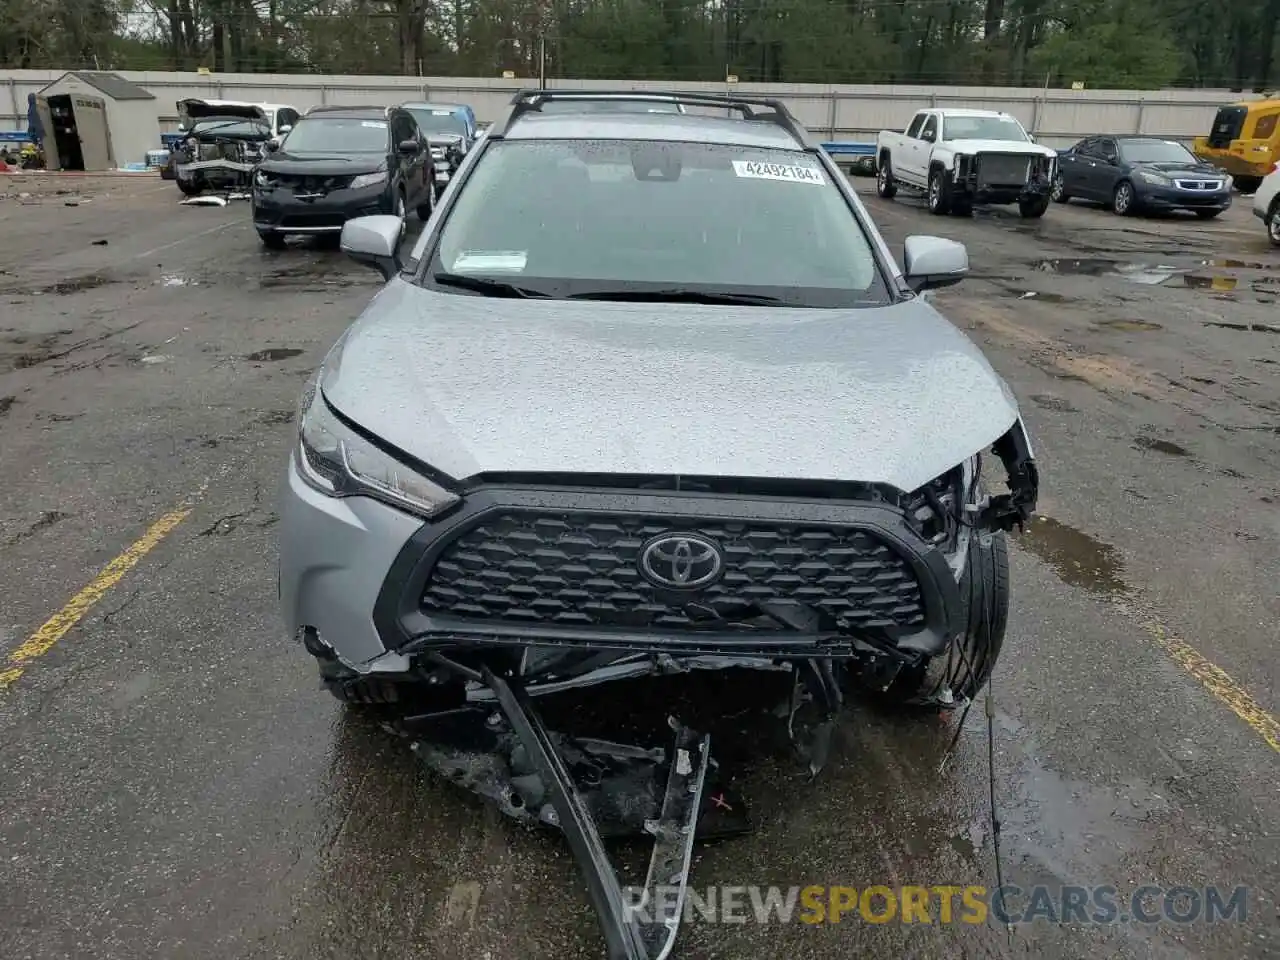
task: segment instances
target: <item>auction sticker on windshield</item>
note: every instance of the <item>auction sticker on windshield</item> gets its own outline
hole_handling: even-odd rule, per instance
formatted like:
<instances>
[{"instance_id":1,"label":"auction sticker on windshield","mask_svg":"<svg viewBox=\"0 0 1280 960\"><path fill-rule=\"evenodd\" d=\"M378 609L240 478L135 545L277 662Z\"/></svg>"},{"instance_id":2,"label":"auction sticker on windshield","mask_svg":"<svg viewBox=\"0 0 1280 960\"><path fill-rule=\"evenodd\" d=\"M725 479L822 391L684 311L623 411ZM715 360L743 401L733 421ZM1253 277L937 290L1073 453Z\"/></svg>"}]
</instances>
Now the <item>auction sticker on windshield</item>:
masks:
<instances>
[{"instance_id":1,"label":"auction sticker on windshield","mask_svg":"<svg viewBox=\"0 0 1280 960\"><path fill-rule=\"evenodd\" d=\"M743 178L763 179L823 185L826 181L819 169L811 166L782 164L752 161L740 161L734 160L733 165L736 176Z\"/></svg>"},{"instance_id":2,"label":"auction sticker on windshield","mask_svg":"<svg viewBox=\"0 0 1280 960\"><path fill-rule=\"evenodd\" d=\"M453 272L502 273L519 273L525 270L527 259L527 253L523 251L462 251L457 257L452 266Z\"/></svg>"},{"instance_id":3,"label":"auction sticker on windshield","mask_svg":"<svg viewBox=\"0 0 1280 960\"><path fill-rule=\"evenodd\" d=\"M385 129L387 125L385 121L362 121L362 127L377 129Z\"/></svg>"}]
</instances>

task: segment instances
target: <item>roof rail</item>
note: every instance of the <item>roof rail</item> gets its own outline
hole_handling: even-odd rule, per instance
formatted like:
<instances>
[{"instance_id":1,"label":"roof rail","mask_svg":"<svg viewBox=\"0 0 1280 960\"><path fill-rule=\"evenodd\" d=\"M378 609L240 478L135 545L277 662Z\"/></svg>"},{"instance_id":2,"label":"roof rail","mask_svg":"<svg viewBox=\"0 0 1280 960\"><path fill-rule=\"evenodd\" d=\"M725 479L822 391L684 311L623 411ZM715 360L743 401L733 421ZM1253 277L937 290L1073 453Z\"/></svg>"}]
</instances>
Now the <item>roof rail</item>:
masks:
<instances>
[{"instance_id":1,"label":"roof rail","mask_svg":"<svg viewBox=\"0 0 1280 960\"><path fill-rule=\"evenodd\" d=\"M600 101L615 100L667 103L734 110L742 114L743 120L773 123L783 128L807 148L817 149L817 143L781 100L775 97L693 92L610 89L593 90L560 88L552 89L526 88L516 92L505 111L491 126L488 134L490 138L500 139L512 123L525 113L539 112L543 103L558 100L585 100Z\"/></svg>"}]
</instances>

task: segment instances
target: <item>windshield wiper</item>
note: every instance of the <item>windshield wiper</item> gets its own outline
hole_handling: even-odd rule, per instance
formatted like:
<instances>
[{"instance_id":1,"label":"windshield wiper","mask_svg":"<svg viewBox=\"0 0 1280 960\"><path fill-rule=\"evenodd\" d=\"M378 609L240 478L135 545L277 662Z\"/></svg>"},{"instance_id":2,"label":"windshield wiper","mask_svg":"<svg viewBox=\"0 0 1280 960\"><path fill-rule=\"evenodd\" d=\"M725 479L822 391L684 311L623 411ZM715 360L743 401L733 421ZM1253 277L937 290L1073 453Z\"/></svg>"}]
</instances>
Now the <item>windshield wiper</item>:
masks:
<instances>
[{"instance_id":1,"label":"windshield wiper","mask_svg":"<svg viewBox=\"0 0 1280 960\"><path fill-rule=\"evenodd\" d=\"M573 294L567 299L631 302L680 302L701 304L756 305L766 306L787 305L781 298L767 295L732 293L720 293L673 288L656 290L604 290Z\"/></svg>"},{"instance_id":2,"label":"windshield wiper","mask_svg":"<svg viewBox=\"0 0 1280 960\"><path fill-rule=\"evenodd\" d=\"M533 289L524 287L505 281L454 273L441 272L433 274L433 280L440 285L471 290L492 297L519 298L547 298L549 294Z\"/></svg>"}]
</instances>

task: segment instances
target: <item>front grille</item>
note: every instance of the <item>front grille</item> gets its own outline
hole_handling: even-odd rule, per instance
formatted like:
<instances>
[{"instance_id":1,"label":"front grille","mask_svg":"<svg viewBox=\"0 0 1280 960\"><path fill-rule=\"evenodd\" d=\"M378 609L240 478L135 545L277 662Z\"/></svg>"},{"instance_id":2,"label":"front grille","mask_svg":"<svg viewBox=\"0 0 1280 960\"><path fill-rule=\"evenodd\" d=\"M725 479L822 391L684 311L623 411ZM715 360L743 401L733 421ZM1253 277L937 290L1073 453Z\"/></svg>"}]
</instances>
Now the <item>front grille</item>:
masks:
<instances>
[{"instance_id":1,"label":"front grille","mask_svg":"<svg viewBox=\"0 0 1280 960\"><path fill-rule=\"evenodd\" d=\"M992 154L982 153L977 158L978 187L1022 187L1028 182L1030 158L1024 155Z\"/></svg>"},{"instance_id":2,"label":"front grille","mask_svg":"<svg viewBox=\"0 0 1280 960\"><path fill-rule=\"evenodd\" d=\"M1181 179L1173 181L1178 188L1191 191L1216 191L1220 189L1222 185L1222 181L1218 180L1188 180Z\"/></svg>"},{"instance_id":3,"label":"front grille","mask_svg":"<svg viewBox=\"0 0 1280 960\"><path fill-rule=\"evenodd\" d=\"M287 175L274 175L280 184L298 193L327 193L331 191L348 188L354 178L350 175L337 176Z\"/></svg>"},{"instance_id":4,"label":"front grille","mask_svg":"<svg viewBox=\"0 0 1280 960\"><path fill-rule=\"evenodd\" d=\"M279 221L279 227L311 228L324 227L341 227L346 221L347 217L341 212L330 213L287 213Z\"/></svg>"},{"instance_id":5,"label":"front grille","mask_svg":"<svg viewBox=\"0 0 1280 960\"><path fill-rule=\"evenodd\" d=\"M925 620L924 601L912 567L885 542L865 530L824 525L688 519L673 527L670 518L647 515L512 511L499 514L462 534L442 551L429 576L420 602L424 612L458 617L576 627L689 628L695 623L683 609L691 602L713 607L718 602L793 602L811 605L855 627L918 630ZM697 533L719 544L725 556L723 577L706 588L682 593L656 588L639 573L641 549L651 537L665 533Z\"/></svg>"}]
</instances>

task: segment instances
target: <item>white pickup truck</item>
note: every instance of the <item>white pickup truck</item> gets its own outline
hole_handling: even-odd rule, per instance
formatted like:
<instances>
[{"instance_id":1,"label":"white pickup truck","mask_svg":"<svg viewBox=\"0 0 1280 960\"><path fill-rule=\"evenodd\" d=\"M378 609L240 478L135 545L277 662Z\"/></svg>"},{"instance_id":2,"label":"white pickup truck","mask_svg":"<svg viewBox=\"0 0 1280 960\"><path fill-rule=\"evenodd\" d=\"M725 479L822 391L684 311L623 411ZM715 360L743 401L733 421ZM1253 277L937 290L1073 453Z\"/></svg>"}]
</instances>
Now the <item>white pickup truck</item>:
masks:
<instances>
[{"instance_id":1,"label":"white pickup truck","mask_svg":"<svg viewBox=\"0 0 1280 960\"><path fill-rule=\"evenodd\" d=\"M904 133L883 130L877 137L876 157L877 187L880 197L891 199L901 186L924 192L931 213L970 216L974 204L1006 204L1017 202L1022 217L1039 218L1048 210L1058 151L1035 143L1016 118L1006 113L969 109L930 109L917 112Z\"/></svg>"}]
</instances>

